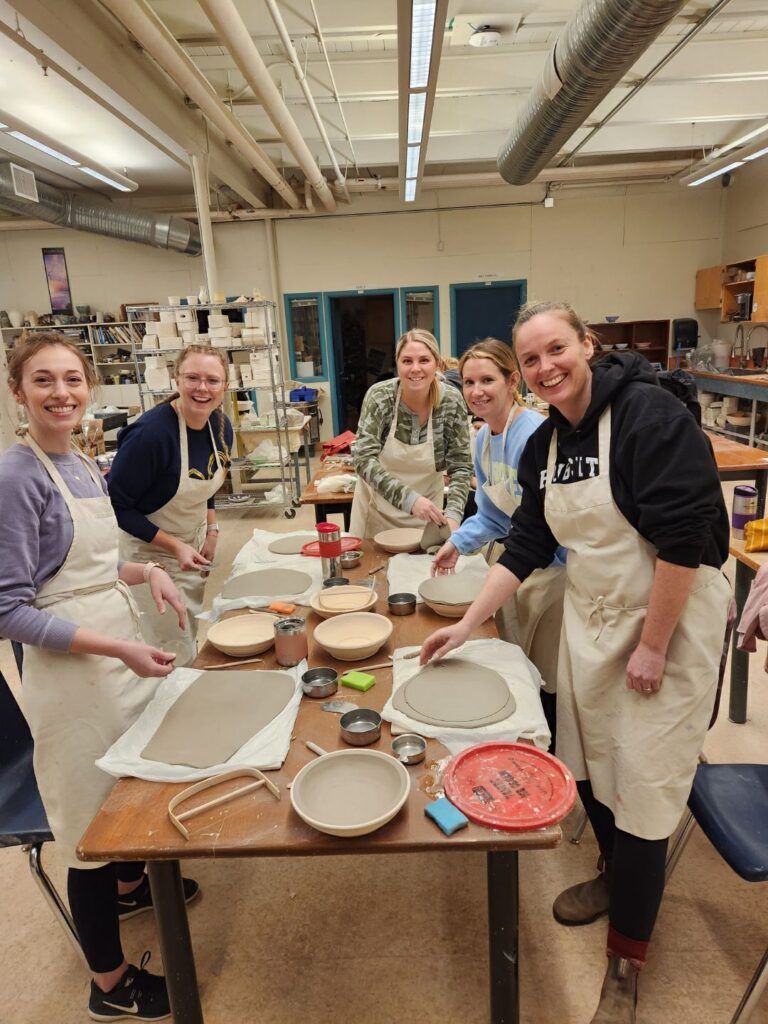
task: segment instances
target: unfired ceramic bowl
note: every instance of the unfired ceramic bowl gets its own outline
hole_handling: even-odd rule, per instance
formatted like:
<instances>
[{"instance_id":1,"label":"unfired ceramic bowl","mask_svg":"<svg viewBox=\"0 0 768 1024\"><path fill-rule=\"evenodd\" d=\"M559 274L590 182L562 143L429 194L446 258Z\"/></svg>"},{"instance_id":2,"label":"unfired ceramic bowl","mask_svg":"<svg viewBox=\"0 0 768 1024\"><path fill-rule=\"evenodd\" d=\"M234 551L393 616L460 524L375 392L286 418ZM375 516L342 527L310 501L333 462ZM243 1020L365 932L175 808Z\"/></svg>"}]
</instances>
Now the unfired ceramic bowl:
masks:
<instances>
[{"instance_id":1,"label":"unfired ceramic bowl","mask_svg":"<svg viewBox=\"0 0 768 1024\"><path fill-rule=\"evenodd\" d=\"M390 553L402 553L420 550L423 529L415 528L398 528L380 532L374 536L374 542L384 550Z\"/></svg>"},{"instance_id":2,"label":"unfired ceramic bowl","mask_svg":"<svg viewBox=\"0 0 768 1024\"><path fill-rule=\"evenodd\" d=\"M220 620L209 628L207 638L215 648L222 653L234 657L244 657L257 654L267 650L274 644L274 616L264 614L251 613Z\"/></svg>"},{"instance_id":3,"label":"unfired ceramic bowl","mask_svg":"<svg viewBox=\"0 0 768 1024\"><path fill-rule=\"evenodd\" d=\"M393 623L384 616L370 612L339 614L320 623L314 631L314 639L330 654L341 661L358 661L372 656L386 643L393 631Z\"/></svg>"},{"instance_id":4,"label":"unfired ceramic bowl","mask_svg":"<svg viewBox=\"0 0 768 1024\"><path fill-rule=\"evenodd\" d=\"M325 619L344 614L367 611L375 606L377 599L375 591L367 587L358 587L354 585L348 588L343 588L343 593L333 593L329 594L327 590L322 590L310 596L310 606L321 618Z\"/></svg>"},{"instance_id":5,"label":"unfired ceramic bowl","mask_svg":"<svg viewBox=\"0 0 768 1024\"><path fill-rule=\"evenodd\" d=\"M371 833L389 822L402 809L410 790L410 779L404 766L392 757L379 751L357 749L331 752L305 765L294 779L290 792L291 805L302 820L319 831L336 836L357 836Z\"/></svg>"},{"instance_id":6,"label":"unfired ceramic bowl","mask_svg":"<svg viewBox=\"0 0 768 1024\"><path fill-rule=\"evenodd\" d=\"M419 587L419 594L424 602L435 612L446 617L458 618L462 617L481 589L484 581L478 575L461 573L436 576L422 582Z\"/></svg>"}]
</instances>

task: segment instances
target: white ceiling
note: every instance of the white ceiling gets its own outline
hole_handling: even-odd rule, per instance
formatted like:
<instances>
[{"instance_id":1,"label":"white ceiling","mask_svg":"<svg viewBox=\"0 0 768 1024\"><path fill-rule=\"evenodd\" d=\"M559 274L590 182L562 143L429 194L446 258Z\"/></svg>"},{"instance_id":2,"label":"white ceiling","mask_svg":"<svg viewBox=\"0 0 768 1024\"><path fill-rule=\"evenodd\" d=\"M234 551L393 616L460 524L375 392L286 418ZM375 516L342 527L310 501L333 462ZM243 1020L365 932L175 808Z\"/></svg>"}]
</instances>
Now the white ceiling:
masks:
<instances>
[{"instance_id":1,"label":"white ceiling","mask_svg":"<svg viewBox=\"0 0 768 1024\"><path fill-rule=\"evenodd\" d=\"M181 91L154 67L145 84L108 55L122 41L125 59L137 60L124 32L95 0L0 0L0 106L88 157L139 182L137 197L191 192L184 152L202 116L193 110L182 111L189 124L179 129L167 110L160 117L156 99L163 87L182 108ZM576 162L615 161L682 156L696 158L768 120L768 0L733 0L586 144ZM427 153L426 174L493 169L498 150L543 68L547 54L579 0L451 0ZM396 0L315 0L343 111L334 99L312 16L311 0L278 0L341 165L352 176L397 175L398 127ZM272 160L296 180L295 162L195 0L151 0L151 7ZM326 174L330 162L263 0L236 0L239 10L310 149ZM689 4L570 140L558 159L562 160L714 3L698 1ZM474 27L488 25L502 32L501 47L475 50L467 44ZM65 5L74 4L88 20L88 33L66 30ZM213 128L208 134L221 148L222 169L228 161L240 161L234 170L256 181L246 161L227 151ZM19 145L13 155L61 172L63 165L44 164ZM52 61L46 77L30 49L41 48ZM81 187L87 179L67 171L69 183ZM17 13L24 38L15 31ZM0 134L0 147L11 141Z\"/></svg>"}]
</instances>

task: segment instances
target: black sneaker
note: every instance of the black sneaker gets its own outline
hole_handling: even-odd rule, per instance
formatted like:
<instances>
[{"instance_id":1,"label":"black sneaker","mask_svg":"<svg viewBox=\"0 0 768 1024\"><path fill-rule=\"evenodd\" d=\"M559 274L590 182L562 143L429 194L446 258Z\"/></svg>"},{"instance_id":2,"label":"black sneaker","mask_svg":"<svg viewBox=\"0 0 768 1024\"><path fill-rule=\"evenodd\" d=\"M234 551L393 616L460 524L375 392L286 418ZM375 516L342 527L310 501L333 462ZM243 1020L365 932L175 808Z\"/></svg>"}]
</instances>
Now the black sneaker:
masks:
<instances>
[{"instance_id":1,"label":"black sneaker","mask_svg":"<svg viewBox=\"0 0 768 1024\"><path fill-rule=\"evenodd\" d=\"M98 1021L113 1021L125 1019L144 1021L157 1021L166 1019L171 1016L170 1006L164 977L151 974L144 969L150 958L150 952L146 951L142 957L139 967L129 965L124 975L113 989L105 993L92 980L88 1011L91 1018Z\"/></svg>"},{"instance_id":2,"label":"black sneaker","mask_svg":"<svg viewBox=\"0 0 768 1024\"><path fill-rule=\"evenodd\" d=\"M118 894L118 909L120 921L126 920L153 908L152 896L148 878L145 874L137 888L126 894ZM199 895L200 889L199 885L194 879L182 878L185 903L189 903Z\"/></svg>"}]
</instances>

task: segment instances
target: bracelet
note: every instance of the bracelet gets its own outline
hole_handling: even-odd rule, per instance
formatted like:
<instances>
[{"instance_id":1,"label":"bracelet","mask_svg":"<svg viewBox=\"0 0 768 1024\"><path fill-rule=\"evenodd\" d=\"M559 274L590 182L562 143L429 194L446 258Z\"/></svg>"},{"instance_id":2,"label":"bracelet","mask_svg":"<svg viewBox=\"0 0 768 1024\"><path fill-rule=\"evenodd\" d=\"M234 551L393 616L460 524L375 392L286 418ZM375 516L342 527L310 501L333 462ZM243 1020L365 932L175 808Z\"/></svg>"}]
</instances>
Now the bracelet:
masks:
<instances>
[{"instance_id":1,"label":"bracelet","mask_svg":"<svg viewBox=\"0 0 768 1024\"><path fill-rule=\"evenodd\" d=\"M164 571L163 566L157 563L153 562L146 562L143 567L143 582L148 584L151 571L154 567L163 571Z\"/></svg>"},{"instance_id":2,"label":"bracelet","mask_svg":"<svg viewBox=\"0 0 768 1024\"><path fill-rule=\"evenodd\" d=\"M212 523L207 525L206 534L214 533L220 533L220 528L217 523Z\"/></svg>"}]
</instances>

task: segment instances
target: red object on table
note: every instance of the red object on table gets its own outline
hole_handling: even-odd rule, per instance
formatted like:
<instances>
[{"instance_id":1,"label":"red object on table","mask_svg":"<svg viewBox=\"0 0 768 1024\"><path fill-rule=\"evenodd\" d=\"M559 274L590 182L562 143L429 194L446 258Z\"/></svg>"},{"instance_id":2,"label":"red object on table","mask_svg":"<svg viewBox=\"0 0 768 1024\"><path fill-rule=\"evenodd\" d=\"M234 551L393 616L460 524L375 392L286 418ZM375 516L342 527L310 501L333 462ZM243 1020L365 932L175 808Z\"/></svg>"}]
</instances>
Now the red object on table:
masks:
<instances>
[{"instance_id":1,"label":"red object on table","mask_svg":"<svg viewBox=\"0 0 768 1024\"><path fill-rule=\"evenodd\" d=\"M349 452L351 444L356 440L356 434L351 431L346 431L328 441L322 443L321 462L330 456Z\"/></svg>"},{"instance_id":2,"label":"red object on table","mask_svg":"<svg viewBox=\"0 0 768 1024\"><path fill-rule=\"evenodd\" d=\"M359 550L362 545L362 538L350 536L340 537L340 552ZM320 541L312 541L304 545L301 549L301 554L306 556L317 557L321 556Z\"/></svg>"},{"instance_id":3,"label":"red object on table","mask_svg":"<svg viewBox=\"0 0 768 1024\"><path fill-rule=\"evenodd\" d=\"M444 783L446 795L456 807L477 824L506 831L527 831L555 824L567 815L575 802L576 788L573 776L563 763L553 756L530 745L516 743L493 742L475 745L454 757L445 770Z\"/></svg>"}]
</instances>

